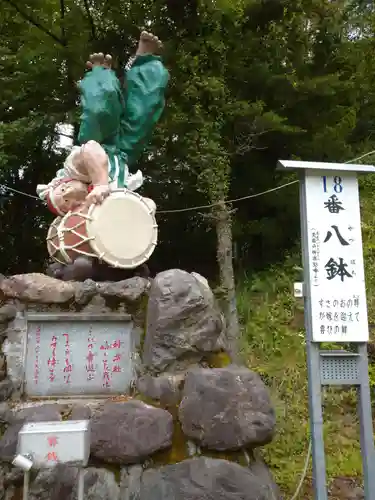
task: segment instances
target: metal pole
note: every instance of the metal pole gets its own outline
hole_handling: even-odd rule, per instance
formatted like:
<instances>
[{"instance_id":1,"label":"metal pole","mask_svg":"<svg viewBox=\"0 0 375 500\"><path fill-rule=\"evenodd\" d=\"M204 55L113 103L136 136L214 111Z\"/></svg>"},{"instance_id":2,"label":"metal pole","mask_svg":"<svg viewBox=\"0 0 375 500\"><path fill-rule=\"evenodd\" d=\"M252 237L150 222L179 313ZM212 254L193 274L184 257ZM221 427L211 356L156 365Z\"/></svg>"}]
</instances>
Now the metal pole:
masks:
<instances>
[{"instance_id":1,"label":"metal pole","mask_svg":"<svg viewBox=\"0 0 375 500\"><path fill-rule=\"evenodd\" d=\"M84 470L83 468L79 468L78 483L78 489L77 500L83 500L84 498Z\"/></svg>"},{"instance_id":2,"label":"metal pole","mask_svg":"<svg viewBox=\"0 0 375 500\"><path fill-rule=\"evenodd\" d=\"M310 422L312 445L313 479L314 493L315 500L327 500L326 471L323 431L323 421L320 370L320 357L319 344L312 342L312 321L309 290L310 292L310 273L306 205L306 185L305 181L306 171L304 170L301 176L300 183L300 203L301 223L302 255L304 278L304 305L306 337L307 368L308 374L308 386L310 413Z\"/></svg>"},{"instance_id":3,"label":"metal pole","mask_svg":"<svg viewBox=\"0 0 375 500\"><path fill-rule=\"evenodd\" d=\"M362 458L364 480L365 500L375 500L375 458L372 417L371 399L368 370L368 364L367 343L362 343L358 345L358 353L360 354L359 363L359 369L360 385L358 389L358 397L360 424L360 435Z\"/></svg>"},{"instance_id":4,"label":"metal pole","mask_svg":"<svg viewBox=\"0 0 375 500\"><path fill-rule=\"evenodd\" d=\"M28 471L24 472L24 476L23 493L23 500L28 500L29 487L30 477L30 473L31 472Z\"/></svg>"}]
</instances>

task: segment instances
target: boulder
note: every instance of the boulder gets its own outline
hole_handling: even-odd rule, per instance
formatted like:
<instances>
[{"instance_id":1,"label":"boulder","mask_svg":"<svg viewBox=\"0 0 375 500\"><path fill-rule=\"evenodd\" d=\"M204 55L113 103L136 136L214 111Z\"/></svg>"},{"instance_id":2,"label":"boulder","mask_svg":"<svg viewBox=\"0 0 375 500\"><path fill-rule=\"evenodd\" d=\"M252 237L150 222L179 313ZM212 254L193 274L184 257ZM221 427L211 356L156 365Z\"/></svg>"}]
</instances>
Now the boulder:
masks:
<instances>
[{"instance_id":1,"label":"boulder","mask_svg":"<svg viewBox=\"0 0 375 500\"><path fill-rule=\"evenodd\" d=\"M44 304L60 303L64 303L72 299L75 295L76 283L69 283L38 273L30 273L28 274L16 275L6 278L1 279L0 284L0 289L7 298L15 298L27 302L36 302Z\"/></svg>"},{"instance_id":2,"label":"boulder","mask_svg":"<svg viewBox=\"0 0 375 500\"><path fill-rule=\"evenodd\" d=\"M16 317L17 311L16 307L12 304L6 304L1 307L0 308L0 323L4 323L8 322L12 320Z\"/></svg>"},{"instance_id":3,"label":"boulder","mask_svg":"<svg viewBox=\"0 0 375 500\"><path fill-rule=\"evenodd\" d=\"M130 464L141 462L156 451L167 448L172 444L173 418L169 412L145 404L140 401L133 400L122 403L106 403L100 412L91 419L91 455L96 458L108 463L117 463Z\"/></svg>"},{"instance_id":4,"label":"boulder","mask_svg":"<svg viewBox=\"0 0 375 500\"><path fill-rule=\"evenodd\" d=\"M184 433L190 438L199 442L201 446L216 450L235 450L246 447L253 448L271 442L275 427L275 416L268 390L258 375L247 368L229 366L225 368L213 369L199 369L191 370L186 376L182 399L179 409L179 416Z\"/></svg>"},{"instance_id":5,"label":"boulder","mask_svg":"<svg viewBox=\"0 0 375 500\"><path fill-rule=\"evenodd\" d=\"M77 496L78 469L74 467L60 466L53 469L42 470L38 474L30 489L29 500L75 500ZM88 468L84 472L84 498L88 500L119 500L119 489L113 472L104 469Z\"/></svg>"},{"instance_id":6,"label":"boulder","mask_svg":"<svg viewBox=\"0 0 375 500\"><path fill-rule=\"evenodd\" d=\"M31 422L35 422L56 421L61 420L60 409L62 408L56 404L48 404L29 408L17 412L10 420L10 424L0 439L0 461L12 461L16 453L18 438L18 434L24 423Z\"/></svg>"},{"instance_id":7,"label":"boulder","mask_svg":"<svg viewBox=\"0 0 375 500\"><path fill-rule=\"evenodd\" d=\"M69 420L88 420L90 419L92 415L92 411L90 407L82 404L78 405L73 406L73 407L69 416Z\"/></svg>"},{"instance_id":8,"label":"boulder","mask_svg":"<svg viewBox=\"0 0 375 500\"><path fill-rule=\"evenodd\" d=\"M85 305L89 303L94 296L98 293L97 289L97 285L92 279L87 279L81 284L76 288L75 297L75 302L80 305Z\"/></svg>"},{"instance_id":9,"label":"boulder","mask_svg":"<svg viewBox=\"0 0 375 500\"><path fill-rule=\"evenodd\" d=\"M270 474L264 464L258 464L254 467L246 468L234 463L224 460L201 457L186 460L177 464L165 466L158 469L150 469L143 474L139 494L135 490L133 498L141 500L276 500L280 498L278 490Z\"/></svg>"},{"instance_id":10,"label":"boulder","mask_svg":"<svg viewBox=\"0 0 375 500\"><path fill-rule=\"evenodd\" d=\"M105 298L113 298L130 302L135 302L139 300L146 292L150 286L150 282L146 279L139 276L116 282L110 282L98 283L97 287L100 294Z\"/></svg>"},{"instance_id":11,"label":"boulder","mask_svg":"<svg viewBox=\"0 0 375 500\"><path fill-rule=\"evenodd\" d=\"M2 381L6 378L7 374L6 369L6 361L5 354L0 352L0 381ZM1 389L0 388L0 392L1 394ZM0 401L1 399L1 395L0 396Z\"/></svg>"},{"instance_id":12,"label":"boulder","mask_svg":"<svg viewBox=\"0 0 375 500\"><path fill-rule=\"evenodd\" d=\"M163 404L174 404L180 401L181 397L181 388L184 378L184 374L178 374L164 373L157 377L147 374L141 377L137 381L137 388L140 393L148 398L160 401Z\"/></svg>"},{"instance_id":13,"label":"boulder","mask_svg":"<svg viewBox=\"0 0 375 500\"><path fill-rule=\"evenodd\" d=\"M121 500L139 500L140 489L143 471L142 465L135 465L133 466L125 467L121 469L120 488L120 496Z\"/></svg>"},{"instance_id":14,"label":"boulder","mask_svg":"<svg viewBox=\"0 0 375 500\"><path fill-rule=\"evenodd\" d=\"M14 387L13 382L9 379L5 379L0 382L0 402L3 402L7 400L11 395L13 391Z\"/></svg>"},{"instance_id":15,"label":"boulder","mask_svg":"<svg viewBox=\"0 0 375 500\"><path fill-rule=\"evenodd\" d=\"M219 350L218 340L223 329L223 323L221 315L215 305L212 293L207 289L207 285L195 276L185 271L177 269L173 269L157 274L150 288L147 315L146 331L143 355L143 362L151 371L158 372L175 369L178 365L179 360L194 359L198 361L207 353Z\"/></svg>"},{"instance_id":16,"label":"boulder","mask_svg":"<svg viewBox=\"0 0 375 500\"><path fill-rule=\"evenodd\" d=\"M0 405L0 424L9 423L12 419L12 413L9 404L6 402L1 402Z\"/></svg>"}]
</instances>

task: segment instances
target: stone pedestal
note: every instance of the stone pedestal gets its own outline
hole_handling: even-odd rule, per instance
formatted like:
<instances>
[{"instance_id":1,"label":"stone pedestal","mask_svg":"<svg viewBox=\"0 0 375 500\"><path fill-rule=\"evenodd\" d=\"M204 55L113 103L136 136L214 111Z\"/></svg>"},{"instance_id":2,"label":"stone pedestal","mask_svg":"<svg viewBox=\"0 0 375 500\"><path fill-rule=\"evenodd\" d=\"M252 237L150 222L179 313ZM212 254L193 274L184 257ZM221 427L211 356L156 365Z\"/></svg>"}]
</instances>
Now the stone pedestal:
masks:
<instances>
[{"instance_id":1,"label":"stone pedestal","mask_svg":"<svg viewBox=\"0 0 375 500\"><path fill-rule=\"evenodd\" d=\"M160 273L153 280L137 277L115 283L65 282L40 274L26 274L0 279L0 430L0 500L19 496L23 477L9 465L16 451L18 433L24 422L91 419L91 462L85 473L85 493L90 499L141 500L254 499L274 500L280 496L268 468L257 457L256 449L272 440L275 427L275 417L267 389L258 375L248 369L230 365L225 349L225 324L207 281L202 276L176 269ZM31 484L30 499L76 499L76 469L58 466L54 469L39 472Z\"/></svg>"}]
</instances>

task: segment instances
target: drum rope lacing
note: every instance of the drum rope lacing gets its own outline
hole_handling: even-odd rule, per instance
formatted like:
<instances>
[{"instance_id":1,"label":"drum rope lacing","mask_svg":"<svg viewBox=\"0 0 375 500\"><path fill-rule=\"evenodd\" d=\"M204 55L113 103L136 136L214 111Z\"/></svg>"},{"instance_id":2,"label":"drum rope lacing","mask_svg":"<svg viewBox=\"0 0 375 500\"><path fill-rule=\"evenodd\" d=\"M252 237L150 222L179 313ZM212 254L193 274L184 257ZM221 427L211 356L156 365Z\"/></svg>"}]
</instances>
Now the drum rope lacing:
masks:
<instances>
[{"instance_id":1,"label":"drum rope lacing","mask_svg":"<svg viewBox=\"0 0 375 500\"><path fill-rule=\"evenodd\" d=\"M85 220L93 220L90 216L81 212L79 214L84 220L78 223L70 228L61 228L61 224L72 215L77 215L72 212L68 212L61 222L57 228L57 236L60 244L58 249L66 260L71 264L74 260L69 256L68 251L73 250L78 254L90 257L96 256L94 253L87 252L78 248L80 246L94 239L94 237L82 237L84 236L75 229L77 229L85 224ZM80 240L76 243L72 245L66 245L64 239L65 233L71 233L78 237Z\"/></svg>"}]
</instances>

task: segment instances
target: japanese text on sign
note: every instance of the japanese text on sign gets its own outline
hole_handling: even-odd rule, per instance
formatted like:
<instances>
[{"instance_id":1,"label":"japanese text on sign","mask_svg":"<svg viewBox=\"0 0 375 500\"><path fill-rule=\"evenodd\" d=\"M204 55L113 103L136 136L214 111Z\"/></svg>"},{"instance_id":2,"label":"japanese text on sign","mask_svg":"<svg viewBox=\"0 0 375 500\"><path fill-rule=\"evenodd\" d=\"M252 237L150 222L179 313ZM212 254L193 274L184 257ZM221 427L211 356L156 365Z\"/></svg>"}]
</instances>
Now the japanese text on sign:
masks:
<instances>
[{"instance_id":1,"label":"japanese text on sign","mask_svg":"<svg viewBox=\"0 0 375 500\"><path fill-rule=\"evenodd\" d=\"M306 212L307 218L311 306L312 312L312 338L316 341L362 342L368 340L368 330L360 216L357 178L354 173L347 172L343 173L321 172L313 171L306 174Z\"/></svg>"},{"instance_id":2,"label":"japanese text on sign","mask_svg":"<svg viewBox=\"0 0 375 500\"><path fill-rule=\"evenodd\" d=\"M33 328L29 328L26 361L26 389L29 395L45 396L54 395L123 393L131 383L134 377L131 334L131 324L114 322L103 323L73 322L61 322L31 323Z\"/></svg>"}]
</instances>

